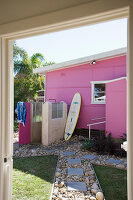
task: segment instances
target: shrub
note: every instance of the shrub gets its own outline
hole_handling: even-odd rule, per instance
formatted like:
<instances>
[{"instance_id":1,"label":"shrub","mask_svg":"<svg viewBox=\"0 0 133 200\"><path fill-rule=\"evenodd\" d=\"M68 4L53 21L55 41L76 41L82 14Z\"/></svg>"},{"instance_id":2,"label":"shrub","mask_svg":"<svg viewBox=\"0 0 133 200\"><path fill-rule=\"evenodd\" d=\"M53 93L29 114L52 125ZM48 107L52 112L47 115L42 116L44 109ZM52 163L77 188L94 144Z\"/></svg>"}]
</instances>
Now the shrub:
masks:
<instances>
[{"instance_id":1,"label":"shrub","mask_svg":"<svg viewBox=\"0 0 133 200\"><path fill-rule=\"evenodd\" d=\"M114 143L111 137L111 133L108 133L106 136L103 134L98 137L99 138L91 139L92 140L89 139L84 142L82 146L82 148L88 150L96 152L100 154L108 154L117 156L122 157L126 157L126 153L125 150L121 149L121 144Z\"/></svg>"},{"instance_id":2,"label":"shrub","mask_svg":"<svg viewBox=\"0 0 133 200\"><path fill-rule=\"evenodd\" d=\"M92 146L92 140L89 139L85 140L86 141L82 144L82 148L88 150L90 150Z\"/></svg>"},{"instance_id":3,"label":"shrub","mask_svg":"<svg viewBox=\"0 0 133 200\"><path fill-rule=\"evenodd\" d=\"M111 136L110 132L107 136L103 135L102 135L98 138L94 139L94 141L93 150L99 153L112 154L114 153L114 144L111 137Z\"/></svg>"},{"instance_id":4,"label":"shrub","mask_svg":"<svg viewBox=\"0 0 133 200\"><path fill-rule=\"evenodd\" d=\"M121 149L117 149L114 154L115 156L120 157L126 157L127 155L127 153L124 149L120 148Z\"/></svg>"},{"instance_id":5,"label":"shrub","mask_svg":"<svg viewBox=\"0 0 133 200\"><path fill-rule=\"evenodd\" d=\"M115 145L113 141L112 142L111 133L109 133L106 138L105 141L105 146L104 151L110 154L114 154L115 149Z\"/></svg>"}]
</instances>

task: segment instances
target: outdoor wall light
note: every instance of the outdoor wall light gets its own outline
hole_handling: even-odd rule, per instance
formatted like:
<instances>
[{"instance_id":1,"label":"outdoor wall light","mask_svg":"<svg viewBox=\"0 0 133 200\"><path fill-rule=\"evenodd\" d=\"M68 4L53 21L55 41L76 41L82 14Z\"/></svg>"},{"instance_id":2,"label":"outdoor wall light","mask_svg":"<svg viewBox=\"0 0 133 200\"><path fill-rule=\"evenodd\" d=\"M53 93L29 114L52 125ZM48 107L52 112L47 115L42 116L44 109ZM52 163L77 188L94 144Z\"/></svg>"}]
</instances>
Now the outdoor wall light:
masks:
<instances>
[{"instance_id":1,"label":"outdoor wall light","mask_svg":"<svg viewBox=\"0 0 133 200\"><path fill-rule=\"evenodd\" d=\"M96 63L95 59L94 61L93 59L90 63L91 65L95 65Z\"/></svg>"},{"instance_id":2,"label":"outdoor wall light","mask_svg":"<svg viewBox=\"0 0 133 200\"><path fill-rule=\"evenodd\" d=\"M92 61L90 61L90 65L92 65L96 64L96 61L94 60Z\"/></svg>"}]
</instances>

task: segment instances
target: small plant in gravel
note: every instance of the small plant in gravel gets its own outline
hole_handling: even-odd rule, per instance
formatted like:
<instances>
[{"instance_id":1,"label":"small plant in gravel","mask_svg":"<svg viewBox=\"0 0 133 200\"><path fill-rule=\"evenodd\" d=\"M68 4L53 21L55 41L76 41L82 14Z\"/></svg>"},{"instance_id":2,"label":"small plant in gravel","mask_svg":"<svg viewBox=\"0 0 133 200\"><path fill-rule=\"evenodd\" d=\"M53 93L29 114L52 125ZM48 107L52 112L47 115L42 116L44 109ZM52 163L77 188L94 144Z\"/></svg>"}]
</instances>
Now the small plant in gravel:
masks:
<instances>
[{"instance_id":1,"label":"small plant in gravel","mask_svg":"<svg viewBox=\"0 0 133 200\"><path fill-rule=\"evenodd\" d=\"M93 146L92 142L93 144L92 140L88 139L86 140L85 141L82 145L82 149L87 150L91 149L92 145Z\"/></svg>"}]
</instances>

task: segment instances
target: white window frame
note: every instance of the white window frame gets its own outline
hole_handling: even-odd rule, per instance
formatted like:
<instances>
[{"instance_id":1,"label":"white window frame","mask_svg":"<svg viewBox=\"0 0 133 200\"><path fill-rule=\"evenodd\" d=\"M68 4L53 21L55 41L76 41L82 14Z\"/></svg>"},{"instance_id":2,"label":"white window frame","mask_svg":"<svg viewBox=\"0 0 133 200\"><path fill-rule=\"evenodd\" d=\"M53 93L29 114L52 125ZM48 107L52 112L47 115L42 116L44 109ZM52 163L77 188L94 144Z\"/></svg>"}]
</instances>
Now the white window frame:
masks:
<instances>
[{"instance_id":1,"label":"white window frame","mask_svg":"<svg viewBox=\"0 0 133 200\"><path fill-rule=\"evenodd\" d=\"M106 104L106 99L105 102L100 101L102 102L99 101L99 102L94 101L94 85L97 84L105 84L108 82L106 81L91 81L91 104Z\"/></svg>"}]
</instances>

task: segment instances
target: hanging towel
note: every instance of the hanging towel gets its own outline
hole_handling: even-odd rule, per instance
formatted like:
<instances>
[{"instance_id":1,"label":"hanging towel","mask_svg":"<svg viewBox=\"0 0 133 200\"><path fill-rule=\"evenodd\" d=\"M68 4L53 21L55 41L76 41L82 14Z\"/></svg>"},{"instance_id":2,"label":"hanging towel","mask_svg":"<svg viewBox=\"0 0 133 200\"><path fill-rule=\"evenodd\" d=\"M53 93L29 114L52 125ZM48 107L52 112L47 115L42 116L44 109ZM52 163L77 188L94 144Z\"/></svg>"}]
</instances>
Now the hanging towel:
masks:
<instances>
[{"instance_id":1,"label":"hanging towel","mask_svg":"<svg viewBox=\"0 0 133 200\"><path fill-rule=\"evenodd\" d=\"M19 102L18 101L17 106L15 110L16 113L18 117L18 122L23 124L23 126L25 126L26 120L26 114L27 112L26 107L24 102Z\"/></svg>"}]
</instances>

